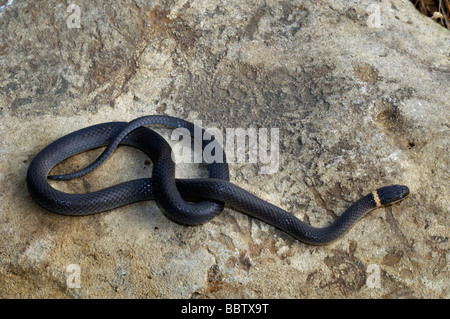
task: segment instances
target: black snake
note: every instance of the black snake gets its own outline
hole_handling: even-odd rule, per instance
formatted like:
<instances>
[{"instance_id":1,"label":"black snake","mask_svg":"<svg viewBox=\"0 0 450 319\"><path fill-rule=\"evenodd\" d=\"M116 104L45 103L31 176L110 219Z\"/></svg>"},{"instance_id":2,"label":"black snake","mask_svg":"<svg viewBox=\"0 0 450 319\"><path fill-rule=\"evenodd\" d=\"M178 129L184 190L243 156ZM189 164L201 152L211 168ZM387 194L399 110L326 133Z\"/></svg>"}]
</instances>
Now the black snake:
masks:
<instances>
[{"instance_id":1,"label":"black snake","mask_svg":"<svg viewBox=\"0 0 450 319\"><path fill-rule=\"evenodd\" d=\"M389 205L406 197L410 193L407 186L395 185L382 187L363 197L353 204L329 226L322 228L313 227L301 221L290 213L255 196L229 181L229 172L224 153L222 163L212 162L209 166L209 178L187 179L175 179L175 164L172 158L170 145L157 132L142 126L153 124L186 129L194 136L195 125L179 118L160 115L152 115L138 118L130 122L113 122L94 125L69 134L57 140L46 147L32 160L27 173L27 184L30 195L40 206L55 213L67 215L85 215L97 213L142 200L157 200L168 218L179 223L190 225L197 225L207 222L219 214L226 204L237 210L275 226L300 241L313 245L327 244L342 236L352 225L370 211L378 207ZM94 170L110 155L119 144L131 146L141 150L150 157L153 163L152 177L133 180L94 192L83 194L69 194L56 190L48 183L48 179L66 180L82 176ZM51 169L70 156L101 146L107 146L101 155L90 165L79 171L64 175L49 176ZM202 140L203 149L212 140Z\"/></svg>"}]
</instances>

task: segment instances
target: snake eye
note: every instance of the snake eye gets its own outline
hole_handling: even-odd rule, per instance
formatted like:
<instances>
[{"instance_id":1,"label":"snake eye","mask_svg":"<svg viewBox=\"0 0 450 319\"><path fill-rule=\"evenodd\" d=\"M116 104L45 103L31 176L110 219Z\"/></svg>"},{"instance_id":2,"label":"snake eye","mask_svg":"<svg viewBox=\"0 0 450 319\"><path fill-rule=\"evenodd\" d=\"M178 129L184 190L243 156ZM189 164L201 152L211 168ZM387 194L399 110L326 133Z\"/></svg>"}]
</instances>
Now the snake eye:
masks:
<instances>
[{"instance_id":1,"label":"snake eye","mask_svg":"<svg viewBox=\"0 0 450 319\"><path fill-rule=\"evenodd\" d=\"M379 198L382 205L388 205L403 199L404 198L409 194L409 189L407 186L399 185L390 185L392 186L387 186L379 188L376 192L377 192Z\"/></svg>"}]
</instances>

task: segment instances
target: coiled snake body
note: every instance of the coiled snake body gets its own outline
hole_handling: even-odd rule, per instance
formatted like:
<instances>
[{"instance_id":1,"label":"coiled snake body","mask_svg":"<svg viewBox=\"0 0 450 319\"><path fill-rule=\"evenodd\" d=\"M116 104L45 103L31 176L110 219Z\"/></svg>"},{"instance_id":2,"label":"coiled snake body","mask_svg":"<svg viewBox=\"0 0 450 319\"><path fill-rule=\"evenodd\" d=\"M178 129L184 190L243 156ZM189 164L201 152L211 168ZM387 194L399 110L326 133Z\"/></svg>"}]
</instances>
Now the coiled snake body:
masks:
<instances>
[{"instance_id":1,"label":"coiled snake body","mask_svg":"<svg viewBox=\"0 0 450 319\"><path fill-rule=\"evenodd\" d=\"M363 197L353 204L329 226L322 228L313 227L301 221L290 213L255 196L229 181L228 165L223 154L224 163L209 163L209 178L189 179L175 179L175 164L172 159L171 148L164 138L154 131L142 126L152 124L159 124L174 128L186 128L194 137L195 124L174 117L158 115L141 117L130 122L113 122L94 125L69 134L53 142L36 155L29 167L27 174L27 184L30 195L40 206L55 213L67 215L87 215L109 210L138 201L149 200L157 200L168 218L182 224L193 225L205 223L219 214L226 204L242 212L275 226L300 241L315 245L327 244L342 236L356 221L375 208L391 204L404 198L410 193L406 186L397 185L382 187ZM83 176L98 167L114 150L119 144L131 146L140 149L150 157L153 163L152 177L129 181L91 193L81 194L69 194L56 190L48 183L48 179L66 180ZM90 165L79 171L64 175L49 176L51 169L70 156L101 146L107 146L103 153ZM212 140L202 142L203 149Z\"/></svg>"}]
</instances>

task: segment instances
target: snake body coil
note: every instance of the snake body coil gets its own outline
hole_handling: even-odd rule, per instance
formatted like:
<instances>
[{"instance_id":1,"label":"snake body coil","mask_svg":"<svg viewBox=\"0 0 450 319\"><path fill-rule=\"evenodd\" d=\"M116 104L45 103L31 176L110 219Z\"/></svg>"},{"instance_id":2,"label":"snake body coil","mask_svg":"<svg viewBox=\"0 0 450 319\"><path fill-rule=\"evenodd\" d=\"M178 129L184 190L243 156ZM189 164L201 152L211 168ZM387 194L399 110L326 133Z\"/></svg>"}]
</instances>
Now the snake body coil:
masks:
<instances>
[{"instance_id":1,"label":"snake body coil","mask_svg":"<svg viewBox=\"0 0 450 319\"><path fill-rule=\"evenodd\" d=\"M294 238L305 243L317 245L330 243L340 237L357 221L374 208L389 205L406 197L410 193L406 186L396 185L383 187L359 199L331 224L323 228L318 228L308 225L286 211L255 196L229 181L228 165L223 154L224 163L209 163L209 178L193 179L175 179L175 164L172 159L170 146L159 134L142 126L152 124L157 124L175 128L185 128L194 136L195 124L174 117L154 115L139 118L130 122L113 122L94 125L69 134L55 141L40 151L30 164L27 174L27 182L30 195L40 206L55 213L67 215L87 215L109 210L138 201L149 200L157 200L168 218L182 224L193 225L205 223L219 214L226 204L238 210L270 224L289 234ZM66 180L82 176L94 170L110 155L119 144L131 146L141 150L150 157L153 163L152 177L129 181L91 193L81 194L69 194L56 190L48 183L48 179ZM49 176L51 169L70 156L101 146L107 146L98 159L82 170L64 175ZM203 148L212 140L202 141Z\"/></svg>"}]
</instances>

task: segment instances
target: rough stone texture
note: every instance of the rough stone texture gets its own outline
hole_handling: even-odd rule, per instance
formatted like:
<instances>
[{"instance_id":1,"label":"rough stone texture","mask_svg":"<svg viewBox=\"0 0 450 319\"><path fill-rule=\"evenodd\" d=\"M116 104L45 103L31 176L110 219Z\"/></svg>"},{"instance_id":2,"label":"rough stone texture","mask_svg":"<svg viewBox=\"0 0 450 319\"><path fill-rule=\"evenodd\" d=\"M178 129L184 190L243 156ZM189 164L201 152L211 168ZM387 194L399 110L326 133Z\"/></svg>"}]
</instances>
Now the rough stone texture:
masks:
<instances>
[{"instance_id":1,"label":"rough stone texture","mask_svg":"<svg viewBox=\"0 0 450 319\"><path fill-rule=\"evenodd\" d=\"M418 13L407 0L359 1L182 1L135 1L125 2L79 1L81 28L69 28L66 21L72 13L66 11L70 2L50 1L0 1L0 93L0 297L19 297L191 298L252 297L277 298L449 298L449 238L448 180L450 49L450 32ZM359 222L344 238L328 246L314 247L302 244L264 223L229 209L212 221L199 227L187 227L169 222L154 202L137 203L106 213L79 218L59 216L39 208L27 194L25 176L30 160L48 143L72 131L96 123L115 120L129 120L147 114L169 114L192 120L202 120L205 127L280 128L280 167L274 175L259 175L259 164L231 164L231 180L259 196L290 211L313 225L326 225L362 195L379 186L396 183L409 185L412 193L408 199L389 208L376 210ZM96 173L58 187L74 192L95 190L116 182L150 174L152 165L141 153L122 147ZM66 171L89 163L98 153L93 151L70 160L58 169ZM68 288L69 264L80 266L81 288ZM204 168L185 164L176 171L179 176L202 176ZM378 8L380 15L378 28L367 24ZM136 163L132 171L126 169L125 161L131 159ZM379 269L379 288L370 284Z\"/></svg>"}]
</instances>

